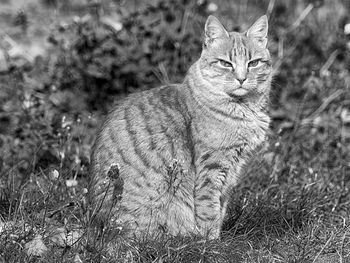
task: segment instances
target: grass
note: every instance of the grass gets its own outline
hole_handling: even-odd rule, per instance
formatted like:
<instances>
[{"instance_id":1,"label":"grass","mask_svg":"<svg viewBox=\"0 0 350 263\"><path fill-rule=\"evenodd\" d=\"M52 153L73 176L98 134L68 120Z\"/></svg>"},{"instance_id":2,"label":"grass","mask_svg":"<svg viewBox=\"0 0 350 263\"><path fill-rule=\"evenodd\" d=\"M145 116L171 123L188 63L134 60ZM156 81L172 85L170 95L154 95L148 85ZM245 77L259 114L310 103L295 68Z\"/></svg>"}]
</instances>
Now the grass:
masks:
<instances>
[{"instance_id":1,"label":"grass","mask_svg":"<svg viewBox=\"0 0 350 263\"><path fill-rule=\"evenodd\" d=\"M181 3L177 1L159 1L149 6L136 5L130 1L120 4L110 1L90 6L84 1L63 4L58 1L25 2L17 1L4 3L0 19L2 30L1 49L6 55L6 60L0 60L6 66L0 77L0 261L7 262L310 262L350 262L349 203L350 171L350 135L349 90L350 76L349 37L344 32L344 25L349 22L347 1L222 1L214 1L209 9L206 2ZM246 167L240 185L234 189L220 240L207 240L197 237L163 237L150 240L127 240L122 238L121 229L97 229L92 224L86 201L86 180L90 151L96 130L111 102L127 93L168 82L180 81L191 63L198 57L200 50L200 34L206 17L216 6L216 14L228 28L243 30L261 14L267 12L270 17L270 35L269 46L274 59L275 76L272 89L270 115L273 121L269 141ZM49 37L51 46L42 43ZM121 21L106 24L100 21ZM34 59L36 54L41 54L41 59ZM47 29L46 24L51 24L52 31Z\"/></svg>"}]
</instances>

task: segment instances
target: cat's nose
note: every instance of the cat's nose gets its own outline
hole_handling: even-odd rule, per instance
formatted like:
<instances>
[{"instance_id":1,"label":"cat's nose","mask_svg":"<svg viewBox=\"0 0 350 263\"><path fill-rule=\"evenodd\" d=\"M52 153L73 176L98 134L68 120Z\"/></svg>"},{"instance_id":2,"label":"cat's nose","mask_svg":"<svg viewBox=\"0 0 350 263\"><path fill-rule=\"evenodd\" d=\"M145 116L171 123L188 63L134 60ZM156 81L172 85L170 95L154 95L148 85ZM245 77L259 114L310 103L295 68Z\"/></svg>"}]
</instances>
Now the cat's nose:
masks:
<instances>
[{"instance_id":1,"label":"cat's nose","mask_svg":"<svg viewBox=\"0 0 350 263\"><path fill-rule=\"evenodd\" d=\"M247 79L245 78L235 78L239 81L240 85L244 84L242 83Z\"/></svg>"}]
</instances>

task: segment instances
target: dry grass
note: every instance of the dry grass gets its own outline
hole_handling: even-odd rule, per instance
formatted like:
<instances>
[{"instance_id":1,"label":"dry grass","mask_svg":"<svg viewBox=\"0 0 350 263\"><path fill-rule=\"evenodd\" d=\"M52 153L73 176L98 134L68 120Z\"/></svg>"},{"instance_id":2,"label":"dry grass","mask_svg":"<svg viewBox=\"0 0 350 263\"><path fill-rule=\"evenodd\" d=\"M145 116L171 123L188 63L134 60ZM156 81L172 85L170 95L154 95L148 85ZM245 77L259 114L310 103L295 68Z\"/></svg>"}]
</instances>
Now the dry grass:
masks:
<instances>
[{"instance_id":1,"label":"dry grass","mask_svg":"<svg viewBox=\"0 0 350 263\"><path fill-rule=\"evenodd\" d=\"M52 23L59 24L61 34L52 40L54 45L41 61L28 59L34 51L43 48L42 43L33 49L28 49L24 59L8 56L8 69L0 75L0 262L274 262L350 262L349 203L350 169L350 97L349 89L350 77L349 36L344 35L344 25L349 22L347 1L221 1L215 2L218 15L231 30L238 24L243 30L257 17L266 11L270 16L270 48L274 58L276 74L273 85L270 114L273 120L269 142L247 167L241 183L233 192L221 239L211 241L197 237L165 237L149 240L124 240L121 229L96 229L92 224L86 201L86 175L91 144L104 110L111 104L104 103L124 94L120 87L131 86L130 91L182 78L187 67L196 57L187 54L200 51L200 36L195 34L203 25L205 18L215 7L194 3L179 6L171 1L161 1L165 7L158 7L151 11L151 18L136 8L128 1L119 15L124 27L119 34L116 24L109 23L107 27L97 23L101 17L110 16L109 1L105 1L101 6L90 6L90 16L87 21L73 22L69 19L74 15L86 15L89 11L75 6L86 6L85 1L74 1L71 7L58 1L44 1L40 4L29 2L24 8L21 1L14 1L14 5L8 4L0 16L3 27L1 49L11 56L16 49L35 45L37 37L46 38L47 31L40 21L50 21L44 8L55 8L59 11ZM121 61L115 72L111 63L120 57L109 50L114 49L132 57L129 64ZM101 59L105 62L103 70L114 73L102 74L96 66ZM174 7L181 8L182 20L178 21ZM153 27L153 17L164 19ZM162 24L175 18L177 25ZM172 41L178 43L181 48L172 48ZM18 5L23 7L23 13L17 13ZM135 54L140 45L145 49Z\"/></svg>"}]
</instances>

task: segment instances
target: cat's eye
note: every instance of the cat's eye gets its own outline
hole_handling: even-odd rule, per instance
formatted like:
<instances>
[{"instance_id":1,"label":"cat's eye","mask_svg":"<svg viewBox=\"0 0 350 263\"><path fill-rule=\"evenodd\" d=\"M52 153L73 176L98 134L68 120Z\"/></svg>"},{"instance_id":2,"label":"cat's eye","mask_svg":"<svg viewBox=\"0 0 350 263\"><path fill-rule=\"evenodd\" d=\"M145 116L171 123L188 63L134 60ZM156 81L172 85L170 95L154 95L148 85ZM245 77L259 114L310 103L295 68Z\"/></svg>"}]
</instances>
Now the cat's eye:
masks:
<instances>
[{"instance_id":1,"label":"cat's eye","mask_svg":"<svg viewBox=\"0 0 350 263\"><path fill-rule=\"evenodd\" d=\"M219 59L218 62L221 66L226 67L232 67L232 63L229 62L221 59Z\"/></svg>"},{"instance_id":2,"label":"cat's eye","mask_svg":"<svg viewBox=\"0 0 350 263\"><path fill-rule=\"evenodd\" d=\"M248 67L254 67L258 66L258 65L260 61L260 59L255 59L257 60L253 60L248 63Z\"/></svg>"}]
</instances>

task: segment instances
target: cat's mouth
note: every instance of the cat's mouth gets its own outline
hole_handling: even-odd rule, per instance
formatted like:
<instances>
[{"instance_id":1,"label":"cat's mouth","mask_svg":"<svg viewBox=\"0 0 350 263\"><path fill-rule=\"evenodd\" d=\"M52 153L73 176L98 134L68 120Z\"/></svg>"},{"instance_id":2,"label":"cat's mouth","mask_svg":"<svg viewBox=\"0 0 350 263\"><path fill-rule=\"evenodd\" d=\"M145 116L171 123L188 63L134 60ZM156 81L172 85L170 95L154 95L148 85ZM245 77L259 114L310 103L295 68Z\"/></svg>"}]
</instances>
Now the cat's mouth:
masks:
<instances>
[{"instance_id":1,"label":"cat's mouth","mask_svg":"<svg viewBox=\"0 0 350 263\"><path fill-rule=\"evenodd\" d=\"M231 97L234 98L247 96L250 92L249 90L242 87L240 87L232 91L226 93Z\"/></svg>"}]
</instances>

